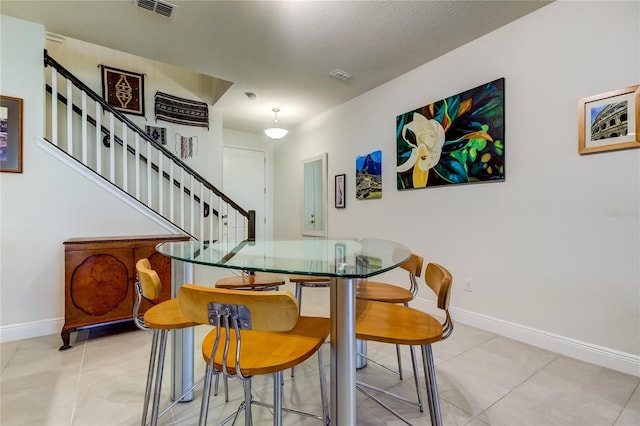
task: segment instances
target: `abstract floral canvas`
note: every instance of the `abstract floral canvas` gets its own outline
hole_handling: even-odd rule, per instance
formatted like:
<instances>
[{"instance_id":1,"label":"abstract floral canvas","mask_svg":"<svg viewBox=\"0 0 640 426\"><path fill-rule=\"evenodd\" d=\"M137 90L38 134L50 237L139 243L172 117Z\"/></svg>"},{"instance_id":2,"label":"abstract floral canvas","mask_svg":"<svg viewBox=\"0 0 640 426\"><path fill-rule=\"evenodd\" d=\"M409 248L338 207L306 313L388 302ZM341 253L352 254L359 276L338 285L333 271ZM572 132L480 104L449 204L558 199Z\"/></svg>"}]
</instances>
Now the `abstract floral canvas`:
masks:
<instances>
[{"instance_id":1,"label":"abstract floral canvas","mask_svg":"<svg viewBox=\"0 0 640 426\"><path fill-rule=\"evenodd\" d=\"M505 180L504 149L504 78L502 78L400 115L396 117L397 169L397 189L402 190L443 185Z\"/></svg>"}]
</instances>

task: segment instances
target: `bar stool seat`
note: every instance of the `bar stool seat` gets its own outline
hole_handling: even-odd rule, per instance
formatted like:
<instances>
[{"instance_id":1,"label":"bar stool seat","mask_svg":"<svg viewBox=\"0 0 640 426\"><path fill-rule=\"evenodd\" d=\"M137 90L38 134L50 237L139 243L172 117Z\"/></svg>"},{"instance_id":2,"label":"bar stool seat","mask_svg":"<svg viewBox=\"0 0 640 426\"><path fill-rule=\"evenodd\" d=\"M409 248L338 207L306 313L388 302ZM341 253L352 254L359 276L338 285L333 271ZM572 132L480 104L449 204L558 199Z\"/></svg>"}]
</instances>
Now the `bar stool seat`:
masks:
<instances>
[{"instance_id":1,"label":"bar stool seat","mask_svg":"<svg viewBox=\"0 0 640 426\"><path fill-rule=\"evenodd\" d=\"M271 274L241 274L243 275L223 278L216 281L215 286L216 288L220 288L240 290L278 290L279 287L285 284L285 279L277 275Z\"/></svg>"},{"instance_id":2,"label":"bar stool seat","mask_svg":"<svg viewBox=\"0 0 640 426\"><path fill-rule=\"evenodd\" d=\"M326 288L330 286L330 278L323 276L299 275L289 275L289 283L295 283L296 287L295 290L295 294L299 309L301 308L302 296L302 289L306 287L309 288Z\"/></svg>"},{"instance_id":3,"label":"bar stool seat","mask_svg":"<svg viewBox=\"0 0 640 426\"><path fill-rule=\"evenodd\" d=\"M408 289L395 285L386 283L369 281L360 281L356 287L356 298L358 299L383 302L396 304L400 303L404 304L413 300L414 294Z\"/></svg>"}]
</instances>

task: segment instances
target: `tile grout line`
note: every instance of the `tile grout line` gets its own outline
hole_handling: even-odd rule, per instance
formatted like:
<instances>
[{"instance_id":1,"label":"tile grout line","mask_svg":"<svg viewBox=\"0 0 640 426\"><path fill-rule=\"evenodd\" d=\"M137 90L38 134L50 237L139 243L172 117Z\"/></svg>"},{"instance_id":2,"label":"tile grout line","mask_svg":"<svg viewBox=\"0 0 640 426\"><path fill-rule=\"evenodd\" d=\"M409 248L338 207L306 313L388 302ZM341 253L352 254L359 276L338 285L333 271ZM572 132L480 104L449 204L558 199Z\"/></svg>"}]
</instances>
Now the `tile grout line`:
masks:
<instances>
[{"instance_id":1,"label":"tile grout line","mask_svg":"<svg viewBox=\"0 0 640 426\"><path fill-rule=\"evenodd\" d=\"M85 339L82 346L82 354L80 362L80 366L77 379L75 392L74 403L71 412L70 425L74 425L74 420L77 409L79 393L80 386L80 382L82 377L86 350L87 340Z\"/></svg>"},{"instance_id":2,"label":"tile grout line","mask_svg":"<svg viewBox=\"0 0 640 426\"><path fill-rule=\"evenodd\" d=\"M629 397L616 417L612 424L613 425L615 425L624 411L627 406L629 406L631 399L633 396L635 392L639 391L640 387L640 382L639 382L634 389L630 394Z\"/></svg>"},{"instance_id":3,"label":"tile grout line","mask_svg":"<svg viewBox=\"0 0 640 426\"><path fill-rule=\"evenodd\" d=\"M561 354L550 352L556 354L549 362L542 366L520 382L514 386L511 390L501 397L488 407L479 414L478 416L486 412L505 398L533 377L539 373L550 364L561 356ZM541 401L535 401L541 404ZM560 411L562 410L557 410Z\"/></svg>"}]
</instances>

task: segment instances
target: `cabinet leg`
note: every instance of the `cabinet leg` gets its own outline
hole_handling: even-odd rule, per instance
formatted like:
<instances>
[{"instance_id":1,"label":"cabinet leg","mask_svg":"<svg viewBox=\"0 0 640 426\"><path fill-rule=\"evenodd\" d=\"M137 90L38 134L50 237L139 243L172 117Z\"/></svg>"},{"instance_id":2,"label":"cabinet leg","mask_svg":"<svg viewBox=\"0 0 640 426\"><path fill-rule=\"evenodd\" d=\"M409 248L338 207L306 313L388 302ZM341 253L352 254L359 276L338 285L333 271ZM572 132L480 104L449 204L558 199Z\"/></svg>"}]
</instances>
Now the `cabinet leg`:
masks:
<instances>
[{"instance_id":1,"label":"cabinet leg","mask_svg":"<svg viewBox=\"0 0 640 426\"><path fill-rule=\"evenodd\" d=\"M65 350L71 348L70 341L70 335L73 330L74 329L63 329L61 333L61 337L63 342L63 344L59 349L60 351Z\"/></svg>"}]
</instances>

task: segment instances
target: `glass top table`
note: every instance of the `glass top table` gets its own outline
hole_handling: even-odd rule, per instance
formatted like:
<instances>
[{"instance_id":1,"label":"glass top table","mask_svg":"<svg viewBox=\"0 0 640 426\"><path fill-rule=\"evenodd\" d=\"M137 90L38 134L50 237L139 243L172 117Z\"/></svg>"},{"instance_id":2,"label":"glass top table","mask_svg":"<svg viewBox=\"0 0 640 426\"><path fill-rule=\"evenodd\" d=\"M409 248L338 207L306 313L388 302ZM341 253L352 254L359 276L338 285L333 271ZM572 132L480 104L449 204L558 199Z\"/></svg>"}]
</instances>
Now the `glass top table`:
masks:
<instances>
[{"instance_id":1,"label":"glass top table","mask_svg":"<svg viewBox=\"0 0 640 426\"><path fill-rule=\"evenodd\" d=\"M193 282L193 264L254 272L263 272L330 277L331 359L331 423L339 425L356 425L355 406L355 354L355 284L357 280L369 278L395 268L405 262L411 255L410 249L400 244L389 240L360 238L348 239L311 239L226 242L207 243L197 241L161 243L155 248L159 253L172 259L172 285L174 298L178 287L187 282ZM193 385L193 332L189 330L175 331L173 343L172 394L174 400Z\"/></svg>"}]
</instances>

